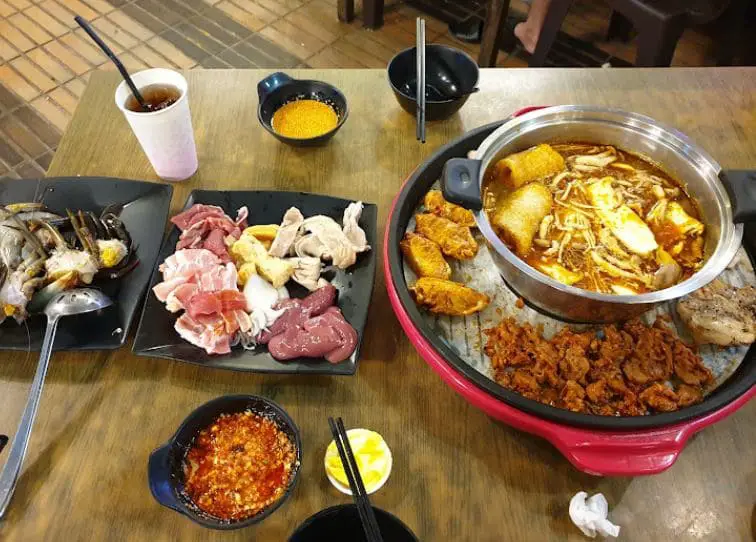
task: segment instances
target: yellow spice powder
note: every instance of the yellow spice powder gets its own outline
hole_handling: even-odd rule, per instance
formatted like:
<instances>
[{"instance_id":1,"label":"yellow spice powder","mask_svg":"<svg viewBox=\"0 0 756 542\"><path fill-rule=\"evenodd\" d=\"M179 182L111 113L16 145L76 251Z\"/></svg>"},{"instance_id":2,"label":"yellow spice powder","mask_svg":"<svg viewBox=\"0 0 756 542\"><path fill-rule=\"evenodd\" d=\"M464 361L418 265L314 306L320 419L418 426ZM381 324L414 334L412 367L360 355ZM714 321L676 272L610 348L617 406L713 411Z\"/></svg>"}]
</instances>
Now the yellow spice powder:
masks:
<instances>
[{"instance_id":1,"label":"yellow spice powder","mask_svg":"<svg viewBox=\"0 0 756 542\"><path fill-rule=\"evenodd\" d=\"M329 132L337 126L339 118L335 111L327 104L312 99L302 99L285 104L274 113L272 120L272 126L275 132L286 137L301 139L313 138Z\"/></svg>"}]
</instances>

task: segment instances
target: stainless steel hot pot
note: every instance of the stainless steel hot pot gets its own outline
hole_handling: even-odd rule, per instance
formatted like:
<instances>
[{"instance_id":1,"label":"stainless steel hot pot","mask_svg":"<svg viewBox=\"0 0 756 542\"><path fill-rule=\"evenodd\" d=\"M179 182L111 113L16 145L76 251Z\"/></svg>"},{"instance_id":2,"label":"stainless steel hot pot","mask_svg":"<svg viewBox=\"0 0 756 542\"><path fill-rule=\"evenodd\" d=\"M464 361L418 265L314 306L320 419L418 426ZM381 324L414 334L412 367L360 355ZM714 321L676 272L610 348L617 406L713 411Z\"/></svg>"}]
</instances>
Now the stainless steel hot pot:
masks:
<instances>
[{"instance_id":1,"label":"stainless steel hot pot","mask_svg":"<svg viewBox=\"0 0 756 542\"><path fill-rule=\"evenodd\" d=\"M444 168L442 185L445 198L475 211L478 228L488 243L494 261L503 277L515 292L537 308L560 319L577 322L600 323L624 320L643 313L659 303L682 297L709 283L725 269L739 248L743 234L742 222L756 217L756 178L752 172L733 171L725 173L714 159L685 135L646 116L619 110L590 106L567 105L539 109L508 121L486 138L470 159L455 158L448 161ZM567 141L587 141L613 145L649 158L682 183L700 205L705 226L705 262L702 268L688 279L669 288L639 295L618 295L598 293L563 284L541 273L516 256L495 234L482 207L481 191L485 170L499 159L540 143L554 143Z\"/></svg>"}]
</instances>

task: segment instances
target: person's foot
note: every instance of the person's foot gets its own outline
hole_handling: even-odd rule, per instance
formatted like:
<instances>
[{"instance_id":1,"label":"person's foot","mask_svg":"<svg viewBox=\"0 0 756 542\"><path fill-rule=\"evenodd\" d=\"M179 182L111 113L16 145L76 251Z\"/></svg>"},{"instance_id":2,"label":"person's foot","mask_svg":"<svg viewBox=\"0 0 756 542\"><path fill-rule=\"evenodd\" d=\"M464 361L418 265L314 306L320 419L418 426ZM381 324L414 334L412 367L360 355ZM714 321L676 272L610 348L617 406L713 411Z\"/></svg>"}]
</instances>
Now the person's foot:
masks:
<instances>
[{"instance_id":1,"label":"person's foot","mask_svg":"<svg viewBox=\"0 0 756 542\"><path fill-rule=\"evenodd\" d=\"M535 50L538 41L539 33L527 25L527 22L523 22L516 25L514 29L514 34L522 44L524 48L528 53L533 54Z\"/></svg>"}]
</instances>

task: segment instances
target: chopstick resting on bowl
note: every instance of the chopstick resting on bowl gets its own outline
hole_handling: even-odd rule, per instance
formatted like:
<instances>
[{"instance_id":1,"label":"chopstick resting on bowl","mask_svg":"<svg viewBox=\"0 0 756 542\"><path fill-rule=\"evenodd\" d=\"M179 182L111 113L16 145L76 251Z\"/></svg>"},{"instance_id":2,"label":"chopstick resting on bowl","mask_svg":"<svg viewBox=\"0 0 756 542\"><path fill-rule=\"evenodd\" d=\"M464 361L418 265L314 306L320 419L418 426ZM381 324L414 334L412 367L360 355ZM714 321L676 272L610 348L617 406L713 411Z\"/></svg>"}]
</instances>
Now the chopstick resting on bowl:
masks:
<instances>
[{"instance_id":1,"label":"chopstick resting on bowl","mask_svg":"<svg viewBox=\"0 0 756 542\"><path fill-rule=\"evenodd\" d=\"M341 459L363 527L368 542L384 542L374 513L370 502L344 426L342 418L338 417L335 423L333 418L329 417L329 425Z\"/></svg>"},{"instance_id":2,"label":"chopstick resting on bowl","mask_svg":"<svg viewBox=\"0 0 756 542\"><path fill-rule=\"evenodd\" d=\"M425 23L424 19L418 17L416 20L416 48L417 68L416 101L417 105L416 116L416 138L425 144L425 109L426 105L425 86L426 59L425 56Z\"/></svg>"}]
</instances>

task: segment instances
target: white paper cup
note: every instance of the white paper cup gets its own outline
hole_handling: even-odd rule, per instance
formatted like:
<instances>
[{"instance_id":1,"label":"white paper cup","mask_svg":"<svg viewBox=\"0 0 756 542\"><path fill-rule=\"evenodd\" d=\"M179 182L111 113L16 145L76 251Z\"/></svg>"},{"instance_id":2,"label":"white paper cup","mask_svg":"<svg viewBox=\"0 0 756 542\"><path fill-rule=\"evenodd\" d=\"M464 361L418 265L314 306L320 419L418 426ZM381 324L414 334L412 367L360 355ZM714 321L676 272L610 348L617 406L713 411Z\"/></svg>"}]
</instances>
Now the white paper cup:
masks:
<instances>
[{"instance_id":1,"label":"white paper cup","mask_svg":"<svg viewBox=\"0 0 756 542\"><path fill-rule=\"evenodd\" d=\"M134 112L126 108L125 104L132 93L124 80L115 91L115 102L126 118L157 175L163 179L171 181L180 181L186 179L195 173L198 167L198 162L189 106L187 82L181 74L168 69L157 68L141 71L131 76L138 89L154 84L170 85L179 89L181 96L175 103L164 109L153 112Z\"/></svg>"}]
</instances>

